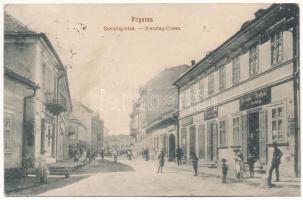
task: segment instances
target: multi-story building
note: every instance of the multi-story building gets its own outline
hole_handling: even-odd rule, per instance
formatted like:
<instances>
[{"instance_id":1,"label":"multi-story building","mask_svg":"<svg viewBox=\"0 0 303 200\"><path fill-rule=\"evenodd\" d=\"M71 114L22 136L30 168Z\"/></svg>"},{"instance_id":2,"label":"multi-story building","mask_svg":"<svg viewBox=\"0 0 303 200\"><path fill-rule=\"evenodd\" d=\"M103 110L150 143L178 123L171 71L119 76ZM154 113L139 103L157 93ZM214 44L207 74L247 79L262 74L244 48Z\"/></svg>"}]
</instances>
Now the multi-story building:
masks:
<instances>
[{"instance_id":1,"label":"multi-story building","mask_svg":"<svg viewBox=\"0 0 303 200\"><path fill-rule=\"evenodd\" d=\"M69 114L72 109L67 74L66 69L47 36L43 33L36 32L27 27L11 16L5 13L4 24L4 59L5 73L11 77L16 76L15 80L11 79L6 81L4 86L6 93L4 93L4 109L5 129L7 129L4 139L6 143L5 154L5 168L9 168L36 167L42 151L45 155L47 162L55 162L63 159L64 155L64 141L67 136L67 128L69 125ZM34 93L26 87L20 92L20 80L26 84L39 86L39 90L31 86L35 91ZM25 94L26 98L22 99Z\"/></svg>"},{"instance_id":2,"label":"multi-story building","mask_svg":"<svg viewBox=\"0 0 303 200\"><path fill-rule=\"evenodd\" d=\"M131 114L131 134L136 135L137 149L140 153L145 149L149 149L150 152L158 153L162 150L166 152L167 157L172 161L175 157L175 150L177 147L177 128L176 128L178 104L178 89L171 84L183 73L190 67L187 65L181 65L165 69L159 73L149 81L142 87L140 88L139 93L140 97L134 102L133 111Z\"/></svg>"},{"instance_id":3,"label":"multi-story building","mask_svg":"<svg viewBox=\"0 0 303 200\"><path fill-rule=\"evenodd\" d=\"M73 111L72 116L70 121L69 134L70 142L68 146L73 149L82 148L94 150L97 150L102 147L103 141L104 127L104 123L100 116L98 112L96 112L87 106L81 103L76 100L73 100Z\"/></svg>"},{"instance_id":4,"label":"multi-story building","mask_svg":"<svg viewBox=\"0 0 303 200\"><path fill-rule=\"evenodd\" d=\"M273 152L272 142L276 141L283 153L280 170L282 174L291 176L298 175L300 167L299 124L298 114L299 110L299 88L298 81L299 77L298 30L298 7L293 4L274 4L267 9L258 10L255 14L255 19L244 23L238 32L206 56L173 83L179 88L179 123L180 143L189 159L189 151L194 151L203 160L216 162L224 157L233 164L233 149L240 148L246 162L249 153L253 153L248 149L254 148L258 163L265 167L270 164Z\"/></svg>"}]
</instances>

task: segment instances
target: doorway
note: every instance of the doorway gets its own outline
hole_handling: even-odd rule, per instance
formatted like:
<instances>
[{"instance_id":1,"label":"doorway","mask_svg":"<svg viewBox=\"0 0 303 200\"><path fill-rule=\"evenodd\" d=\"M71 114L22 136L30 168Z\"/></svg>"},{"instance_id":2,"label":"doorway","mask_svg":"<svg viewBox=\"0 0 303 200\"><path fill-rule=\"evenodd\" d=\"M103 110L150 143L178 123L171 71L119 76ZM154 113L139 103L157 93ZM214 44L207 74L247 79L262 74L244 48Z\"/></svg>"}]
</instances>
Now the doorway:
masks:
<instances>
[{"instance_id":1,"label":"doorway","mask_svg":"<svg viewBox=\"0 0 303 200\"><path fill-rule=\"evenodd\" d=\"M190 153L193 152L197 153L196 152L196 129L194 125L192 127L191 125L189 129L190 133L190 139L189 137L190 141Z\"/></svg>"},{"instance_id":2,"label":"doorway","mask_svg":"<svg viewBox=\"0 0 303 200\"><path fill-rule=\"evenodd\" d=\"M248 154L250 154L254 155L256 159L259 159L260 146L259 141L259 112L257 111L258 112L253 112L248 114L248 150Z\"/></svg>"},{"instance_id":3,"label":"doorway","mask_svg":"<svg viewBox=\"0 0 303 200\"><path fill-rule=\"evenodd\" d=\"M175 158L175 138L174 134L171 134L169 137L169 161L173 161Z\"/></svg>"},{"instance_id":4,"label":"doorway","mask_svg":"<svg viewBox=\"0 0 303 200\"><path fill-rule=\"evenodd\" d=\"M207 160L211 161L215 161L217 158L217 125L216 121L212 121L207 124L207 148Z\"/></svg>"}]
</instances>

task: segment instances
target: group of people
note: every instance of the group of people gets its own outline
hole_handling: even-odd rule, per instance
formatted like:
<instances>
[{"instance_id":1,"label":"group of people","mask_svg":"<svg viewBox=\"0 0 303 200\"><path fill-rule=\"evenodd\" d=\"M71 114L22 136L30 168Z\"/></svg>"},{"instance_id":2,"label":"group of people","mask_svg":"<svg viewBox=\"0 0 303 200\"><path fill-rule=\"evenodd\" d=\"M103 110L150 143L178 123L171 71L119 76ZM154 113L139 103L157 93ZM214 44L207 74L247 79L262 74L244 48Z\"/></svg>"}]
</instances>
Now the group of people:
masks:
<instances>
[{"instance_id":1,"label":"group of people","mask_svg":"<svg viewBox=\"0 0 303 200\"><path fill-rule=\"evenodd\" d=\"M272 174L275 169L276 175L276 180L278 183L279 179L279 167L281 162L282 152L278 147L278 146L277 142L273 142L273 147L274 149L271 163L271 167L270 167L268 176L267 181L268 186L271 187L275 185L273 184L272 183ZM243 178L244 168L245 168L243 156L240 150L236 149L235 151L234 149L235 157L235 166L236 176L240 181L240 178ZM249 173L250 177L254 177L254 167L256 160L257 162L257 157L256 150L254 146L250 144L248 144L248 157L247 162L249 169ZM223 178L222 182L226 184L226 179L228 168L229 167L226 163L227 161L224 157L221 161L222 170Z\"/></svg>"},{"instance_id":2,"label":"group of people","mask_svg":"<svg viewBox=\"0 0 303 200\"><path fill-rule=\"evenodd\" d=\"M267 181L268 186L273 187L272 180L272 174L275 169L276 175L276 181L279 181L279 166L281 162L282 153L278 146L277 142L273 142L273 147L274 149L271 164ZM242 153L240 149L236 149L232 152L234 152L234 168L236 175L239 180L244 177L243 176L245 169L244 158ZM247 162L249 169L249 176L254 178L254 166L257 161L257 153L255 145L253 144L253 140L249 140L248 145L248 155ZM227 159L222 157L221 161L222 175L222 183L226 183L227 175L229 167L227 163ZM190 156L194 172L194 176L198 176L198 163L199 159L195 152L190 152ZM165 159L165 151L162 150L158 157L159 164L158 171L162 173ZM176 150L176 154L177 165L179 166L182 164L183 150L180 146Z\"/></svg>"}]
</instances>

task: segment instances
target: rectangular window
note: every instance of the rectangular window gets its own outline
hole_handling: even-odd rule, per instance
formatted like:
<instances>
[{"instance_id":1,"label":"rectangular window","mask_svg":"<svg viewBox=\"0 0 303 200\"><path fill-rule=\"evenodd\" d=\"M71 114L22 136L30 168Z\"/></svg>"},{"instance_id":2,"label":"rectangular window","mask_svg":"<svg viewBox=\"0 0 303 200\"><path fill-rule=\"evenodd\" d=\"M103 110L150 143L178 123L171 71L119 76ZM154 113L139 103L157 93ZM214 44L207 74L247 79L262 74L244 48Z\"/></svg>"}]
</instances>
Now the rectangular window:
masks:
<instances>
[{"instance_id":1,"label":"rectangular window","mask_svg":"<svg viewBox=\"0 0 303 200\"><path fill-rule=\"evenodd\" d=\"M282 59L283 53L283 45L282 47L283 41L283 37L282 32L278 32L280 33L275 33L271 38L271 61L272 65L273 65L277 64L281 62L283 58Z\"/></svg>"},{"instance_id":2,"label":"rectangular window","mask_svg":"<svg viewBox=\"0 0 303 200\"><path fill-rule=\"evenodd\" d=\"M272 137L272 141L280 142L284 142L285 140L285 131L284 129L285 125L284 114L284 110L283 105L282 105L275 107L271 109L272 126L271 127Z\"/></svg>"},{"instance_id":3,"label":"rectangular window","mask_svg":"<svg viewBox=\"0 0 303 200\"><path fill-rule=\"evenodd\" d=\"M226 120L220 120L219 125L219 132L220 136L219 141L220 146L227 146L227 133Z\"/></svg>"},{"instance_id":4,"label":"rectangular window","mask_svg":"<svg viewBox=\"0 0 303 200\"><path fill-rule=\"evenodd\" d=\"M214 94L214 72L211 72L208 76L208 95L210 95Z\"/></svg>"},{"instance_id":5,"label":"rectangular window","mask_svg":"<svg viewBox=\"0 0 303 200\"><path fill-rule=\"evenodd\" d=\"M223 65L219 67L219 90L221 91L225 89L226 85L226 74L225 65Z\"/></svg>"},{"instance_id":6,"label":"rectangular window","mask_svg":"<svg viewBox=\"0 0 303 200\"><path fill-rule=\"evenodd\" d=\"M240 80L240 61L239 56L235 56L232 60L232 79L233 85L238 84Z\"/></svg>"},{"instance_id":7,"label":"rectangular window","mask_svg":"<svg viewBox=\"0 0 303 200\"><path fill-rule=\"evenodd\" d=\"M13 114L9 113L5 113L4 118L4 148L5 152L11 151L13 148Z\"/></svg>"},{"instance_id":8,"label":"rectangular window","mask_svg":"<svg viewBox=\"0 0 303 200\"><path fill-rule=\"evenodd\" d=\"M249 49L249 75L252 76L258 73L258 45L256 44L252 46Z\"/></svg>"},{"instance_id":9,"label":"rectangular window","mask_svg":"<svg viewBox=\"0 0 303 200\"><path fill-rule=\"evenodd\" d=\"M190 104L191 106L195 104L196 100L195 95L195 85L191 85L190 90Z\"/></svg>"},{"instance_id":10,"label":"rectangular window","mask_svg":"<svg viewBox=\"0 0 303 200\"><path fill-rule=\"evenodd\" d=\"M203 101L204 97L204 83L202 77L201 80L199 82L199 101Z\"/></svg>"},{"instance_id":11,"label":"rectangular window","mask_svg":"<svg viewBox=\"0 0 303 200\"><path fill-rule=\"evenodd\" d=\"M240 131L240 117L234 117L233 120L233 143L236 147L237 146L241 144Z\"/></svg>"},{"instance_id":12,"label":"rectangular window","mask_svg":"<svg viewBox=\"0 0 303 200\"><path fill-rule=\"evenodd\" d=\"M186 92L184 90L181 94L181 103L182 109L185 109L186 107L186 94L185 96Z\"/></svg>"}]
</instances>

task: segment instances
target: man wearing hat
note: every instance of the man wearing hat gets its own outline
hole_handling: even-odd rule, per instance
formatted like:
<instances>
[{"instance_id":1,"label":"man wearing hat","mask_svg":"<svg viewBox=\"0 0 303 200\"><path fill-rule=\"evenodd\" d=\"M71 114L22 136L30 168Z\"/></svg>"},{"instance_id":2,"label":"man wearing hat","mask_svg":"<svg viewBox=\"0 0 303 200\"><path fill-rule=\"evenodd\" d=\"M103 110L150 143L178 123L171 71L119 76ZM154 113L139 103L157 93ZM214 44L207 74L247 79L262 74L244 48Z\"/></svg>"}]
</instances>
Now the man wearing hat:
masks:
<instances>
[{"instance_id":1,"label":"man wearing hat","mask_svg":"<svg viewBox=\"0 0 303 200\"><path fill-rule=\"evenodd\" d=\"M269 171L268 181L268 185L270 186L274 185L271 183L272 177L272 173L275 168L276 171L276 180L278 183L279 179L279 166L281 162L281 159L282 155L283 155L281 151L278 147L278 146L277 142L273 142L274 151L273 154L271 165L271 167Z\"/></svg>"}]
</instances>

